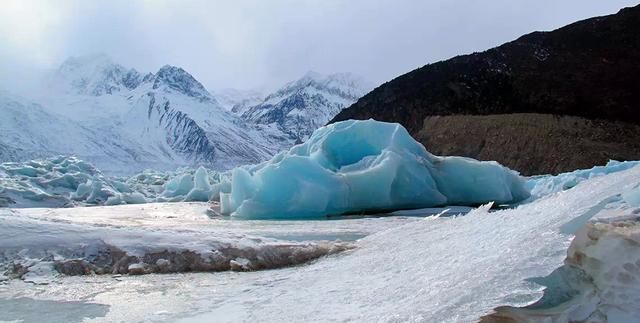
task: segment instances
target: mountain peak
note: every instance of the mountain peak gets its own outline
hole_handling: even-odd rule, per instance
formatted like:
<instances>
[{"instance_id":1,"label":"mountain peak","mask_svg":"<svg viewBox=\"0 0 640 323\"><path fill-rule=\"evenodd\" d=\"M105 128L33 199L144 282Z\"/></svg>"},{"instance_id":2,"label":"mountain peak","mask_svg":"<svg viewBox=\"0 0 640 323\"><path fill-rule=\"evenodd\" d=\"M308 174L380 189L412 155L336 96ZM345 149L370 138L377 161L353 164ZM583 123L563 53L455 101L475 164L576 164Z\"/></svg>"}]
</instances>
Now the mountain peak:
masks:
<instances>
[{"instance_id":1,"label":"mountain peak","mask_svg":"<svg viewBox=\"0 0 640 323\"><path fill-rule=\"evenodd\" d=\"M235 114L241 114L248 108L260 103L264 98L264 93L258 89L246 89L222 88L224 89L219 89L214 92L214 96L220 105L227 110Z\"/></svg>"},{"instance_id":2,"label":"mountain peak","mask_svg":"<svg viewBox=\"0 0 640 323\"><path fill-rule=\"evenodd\" d=\"M156 74L154 79L153 88L156 89L165 86L172 90L197 98L201 100L210 101L213 99L211 95L200 82L199 82L190 74L182 68L170 65L163 65Z\"/></svg>"},{"instance_id":3,"label":"mountain peak","mask_svg":"<svg viewBox=\"0 0 640 323\"><path fill-rule=\"evenodd\" d=\"M326 74L320 73L312 70L308 70L298 81L310 80L320 82L335 81L345 83L368 83L364 78L353 73L347 72L342 72Z\"/></svg>"},{"instance_id":4,"label":"mountain peak","mask_svg":"<svg viewBox=\"0 0 640 323\"><path fill-rule=\"evenodd\" d=\"M315 81L323 79L326 76L322 74L312 70L310 70L306 72L299 80L311 80Z\"/></svg>"},{"instance_id":5,"label":"mountain peak","mask_svg":"<svg viewBox=\"0 0 640 323\"><path fill-rule=\"evenodd\" d=\"M308 71L299 79L288 84L272 95L281 96L293 92L311 88L322 91L333 93L339 96L355 100L362 96L374 87L363 78L351 73L343 73L323 74L313 71Z\"/></svg>"},{"instance_id":6,"label":"mountain peak","mask_svg":"<svg viewBox=\"0 0 640 323\"><path fill-rule=\"evenodd\" d=\"M93 54L84 56L70 57L64 61L61 65L54 73L49 83L51 87L66 93L98 96L106 94L111 94L124 90L130 90L138 86L142 80L141 75L134 69L129 69L113 62L110 57L104 54Z\"/></svg>"},{"instance_id":7,"label":"mountain peak","mask_svg":"<svg viewBox=\"0 0 640 323\"><path fill-rule=\"evenodd\" d=\"M153 89L165 88L204 101L210 101L214 100L210 93L190 74L182 68L170 65L163 65L156 74L149 73L144 75L134 69L130 69L116 63L108 56L104 54L94 54L92 55L70 57L64 61L54 73L49 81L49 87L55 91L70 94L88 95L95 96L114 94L123 91L133 90L143 83L151 83Z\"/></svg>"},{"instance_id":8,"label":"mountain peak","mask_svg":"<svg viewBox=\"0 0 640 323\"><path fill-rule=\"evenodd\" d=\"M314 130L323 125L344 108L350 105L372 88L365 80L350 73L339 73L324 75L310 70L298 80L288 83L282 88L266 97L261 103L243 110L242 117L251 122L268 125L274 124L291 138L303 142Z\"/></svg>"}]
</instances>

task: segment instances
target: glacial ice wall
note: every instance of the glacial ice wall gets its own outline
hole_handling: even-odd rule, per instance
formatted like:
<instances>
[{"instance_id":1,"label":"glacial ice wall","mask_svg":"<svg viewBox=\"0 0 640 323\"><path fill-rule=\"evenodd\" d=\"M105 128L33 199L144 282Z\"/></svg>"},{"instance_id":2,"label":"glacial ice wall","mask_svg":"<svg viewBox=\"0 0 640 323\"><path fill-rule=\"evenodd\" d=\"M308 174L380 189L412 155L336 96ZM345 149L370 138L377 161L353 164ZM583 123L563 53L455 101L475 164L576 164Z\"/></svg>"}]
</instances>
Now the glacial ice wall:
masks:
<instances>
[{"instance_id":1,"label":"glacial ice wall","mask_svg":"<svg viewBox=\"0 0 640 323\"><path fill-rule=\"evenodd\" d=\"M493 201L500 203L514 203L527 198L529 194L525 188L523 179L515 172L506 168L495 162L483 162L461 157L438 157L427 152L423 146L414 140L400 124L370 120L362 121L348 120L317 129L308 141L276 156L272 159L257 166L236 168L232 172L232 183L220 193L221 213L250 218L299 218L359 212L370 212L449 205L475 205Z\"/></svg>"}]
</instances>

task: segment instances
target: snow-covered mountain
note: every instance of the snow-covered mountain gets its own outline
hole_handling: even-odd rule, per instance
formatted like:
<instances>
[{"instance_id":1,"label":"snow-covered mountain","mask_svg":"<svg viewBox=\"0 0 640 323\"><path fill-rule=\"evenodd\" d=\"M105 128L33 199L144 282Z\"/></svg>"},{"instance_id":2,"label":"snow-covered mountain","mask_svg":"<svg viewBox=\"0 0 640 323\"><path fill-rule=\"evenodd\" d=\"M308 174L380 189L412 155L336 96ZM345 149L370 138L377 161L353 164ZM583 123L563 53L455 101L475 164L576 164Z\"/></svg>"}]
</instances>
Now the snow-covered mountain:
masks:
<instances>
[{"instance_id":1,"label":"snow-covered mountain","mask_svg":"<svg viewBox=\"0 0 640 323\"><path fill-rule=\"evenodd\" d=\"M36 157L45 157L60 153L72 147L79 152L99 151L104 154L116 153L110 149L114 148L109 141L101 141L100 136L109 138L111 134L102 134L82 124L46 110L43 106L25 98L0 92L0 158L4 161L24 160Z\"/></svg>"},{"instance_id":2,"label":"snow-covered mountain","mask_svg":"<svg viewBox=\"0 0 640 323\"><path fill-rule=\"evenodd\" d=\"M242 118L253 123L275 126L294 140L303 141L307 139L314 130L324 125L343 109L355 102L362 96L372 89L371 85L360 77L347 73L324 75L314 72L309 72L300 79L289 83L280 89L266 97L263 101L256 105L248 108L242 114Z\"/></svg>"},{"instance_id":3,"label":"snow-covered mountain","mask_svg":"<svg viewBox=\"0 0 640 323\"><path fill-rule=\"evenodd\" d=\"M215 91L214 95L222 107L236 115L242 115L247 109L260 103L264 100L264 94L259 90L253 89L245 90L230 88L225 88Z\"/></svg>"},{"instance_id":4,"label":"snow-covered mountain","mask_svg":"<svg viewBox=\"0 0 640 323\"><path fill-rule=\"evenodd\" d=\"M107 56L103 54L76 57L70 57L57 69L51 77L48 83L50 92L57 93L98 96L123 91L135 89L143 80L143 76L139 72L134 69L128 69L120 65L115 63Z\"/></svg>"},{"instance_id":5,"label":"snow-covered mountain","mask_svg":"<svg viewBox=\"0 0 640 323\"><path fill-rule=\"evenodd\" d=\"M149 168L164 170L200 164L219 169L260 162L306 138L341 110L355 101L370 88L364 81L349 74L337 74L325 76L310 72L302 78L265 97L257 91L225 90L213 94L184 69L166 64L155 73L143 73L116 63L104 54L69 58L46 78L45 88L33 95L17 96L0 91L0 161L18 161L55 155L73 155L93 163L107 173L129 173Z\"/></svg>"},{"instance_id":6,"label":"snow-covered mountain","mask_svg":"<svg viewBox=\"0 0 640 323\"><path fill-rule=\"evenodd\" d=\"M46 95L22 98L0 93L0 134L0 159L4 161L19 160L62 154L72 154L94 163L108 172L121 173L136 171L146 168L166 169L197 164L218 168L228 168L239 164L256 163L291 145L292 141L274 128L248 123L224 109L200 83L182 68L165 65L155 73L143 74L115 63L104 55L68 59L48 78Z\"/></svg>"}]
</instances>

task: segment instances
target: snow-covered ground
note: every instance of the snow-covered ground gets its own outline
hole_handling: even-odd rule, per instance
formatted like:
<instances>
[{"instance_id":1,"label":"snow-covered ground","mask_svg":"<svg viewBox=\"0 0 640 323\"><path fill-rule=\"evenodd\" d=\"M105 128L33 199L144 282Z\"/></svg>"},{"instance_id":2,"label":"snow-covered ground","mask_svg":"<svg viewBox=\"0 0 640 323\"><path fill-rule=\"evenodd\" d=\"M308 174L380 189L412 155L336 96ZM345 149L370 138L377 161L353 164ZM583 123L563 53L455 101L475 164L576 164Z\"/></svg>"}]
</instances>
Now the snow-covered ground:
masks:
<instances>
[{"instance_id":1,"label":"snow-covered ground","mask_svg":"<svg viewBox=\"0 0 640 323\"><path fill-rule=\"evenodd\" d=\"M0 284L0 320L35 322L41 321L90 322L182 321L191 322L260 321L264 322L301 321L465 322L476 321L501 306L521 307L536 302L543 294L542 282L550 286L543 304L528 310L501 307L496 315L537 320L556 318L560 321L590 319L594 321L625 322L640 316L638 224L636 199L640 178L640 168L634 168L585 179L570 189L549 194L515 208L488 212L486 207L480 207L463 216L441 216L421 217L402 215L317 221L251 221L208 217L206 203L170 203L63 209L0 209L1 222L0 241L4 259L36 266L21 279L9 279ZM343 251L298 266L264 271L178 274L61 276L51 271L51 262L65 258L90 259L91 252L79 253L74 247L91 245L90 241L102 241L138 256L142 253L167 249L212 252L223 244L272 254L271 247L281 245L304 249L345 247ZM584 225L593 220L602 220L626 216L626 221ZM241 270L245 260L234 258L234 268ZM563 274L540 280L560 267ZM578 240L568 249L576 233L580 231Z\"/></svg>"}]
</instances>

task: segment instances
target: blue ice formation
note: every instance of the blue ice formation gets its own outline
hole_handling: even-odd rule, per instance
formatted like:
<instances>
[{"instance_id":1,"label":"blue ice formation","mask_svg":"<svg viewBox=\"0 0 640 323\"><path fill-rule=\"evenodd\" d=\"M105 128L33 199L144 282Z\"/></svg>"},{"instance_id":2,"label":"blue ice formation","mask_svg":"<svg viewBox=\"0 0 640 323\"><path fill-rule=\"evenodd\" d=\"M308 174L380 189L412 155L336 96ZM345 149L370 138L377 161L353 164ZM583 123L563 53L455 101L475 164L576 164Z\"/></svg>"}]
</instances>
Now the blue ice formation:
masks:
<instances>
[{"instance_id":1,"label":"blue ice formation","mask_svg":"<svg viewBox=\"0 0 640 323\"><path fill-rule=\"evenodd\" d=\"M494 201L498 203L511 203L525 199L530 195L529 201L573 187L584 180L628 169L640 165L640 161L611 161L606 165L553 176L549 175L530 177L525 182L514 172L494 162L479 162L468 158L432 156L399 125L369 120L365 121L346 121L318 129L306 143L294 147L259 165L239 167L230 172L216 172L203 167L166 172L148 170L130 177L107 177L92 165L76 158L62 156L39 160L0 163L0 207L49 207L128 204L158 202L203 201L220 201L222 213L250 218L299 218L348 213L376 212L450 205L474 205ZM629 204L640 206L640 187L624 195Z\"/></svg>"},{"instance_id":2,"label":"blue ice formation","mask_svg":"<svg viewBox=\"0 0 640 323\"><path fill-rule=\"evenodd\" d=\"M222 184L218 183L220 179L218 177L214 184L211 183L208 172L204 167L200 166L193 174L186 172L173 178L164 185L164 190L158 200L159 201L208 201L217 198ZM222 176L214 172L215 175Z\"/></svg>"},{"instance_id":3,"label":"blue ice formation","mask_svg":"<svg viewBox=\"0 0 640 323\"><path fill-rule=\"evenodd\" d=\"M220 188L230 184L227 174L213 171L201 167L196 170L188 169L181 169L175 172L160 172L149 170L130 177L109 177L104 175L92 165L74 157L61 156L42 160L33 160L19 163L13 162L0 163L0 207L54 207L88 205L106 205L133 204L155 202L204 201L217 199Z\"/></svg>"},{"instance_id":4,"label":"blue ice formation","mask_svg":"<svg viewBox=\"0 0 640 323\"><path fill-rule=\"evenodd\" d=\"M527 198L529 194L524 185L524 181L517 173L494 162L484 162L462 157L440 157L430 154L422 145L415 141L401 125L371 120L361 121L350 120L332 124L315 131L308 141L278 154L269 161L252 167L241 167L233 169L231 185L220 192L221 213L249 218L304 218L338 214L418 208L446 205L475 205L493 201L500 203L513 203Z\"/></svg>"},{"instance_id":5,"label":"blue ice formation","mask_svg":"<svg viewBox=\"0 0 640 323\"><path fill-rule=\"evenodd\" d=\"M626 170L636 166L640 165L640 161L618 161L612 160L603 166L596 166L592 168L573 171L556 175L545 175L530 177L526 183L526 187L531 195L531 199L535 199L547 195L572 188L581 182L588 179L613 173Z\"/></svg>"},{"instance_id":6,"label":"blue ice formation","mask_svg":"<svg viewBox=\"0 0 640 323\"><path fill-rule=\"evenodd\" d=\"M111 185L111 181L102 174L90 164L73 157L58 157L42 160L34 160L20 163L14 162L8 162L0 164L0 207L8 206L17 207L57 207L73 205L73 201L83 200L90 204L100 202L104 203L111 196L115 195L117 190Z\"/></svg>"}]
</instances>

